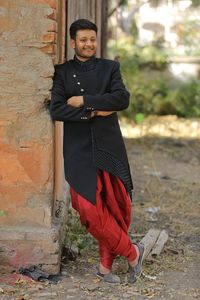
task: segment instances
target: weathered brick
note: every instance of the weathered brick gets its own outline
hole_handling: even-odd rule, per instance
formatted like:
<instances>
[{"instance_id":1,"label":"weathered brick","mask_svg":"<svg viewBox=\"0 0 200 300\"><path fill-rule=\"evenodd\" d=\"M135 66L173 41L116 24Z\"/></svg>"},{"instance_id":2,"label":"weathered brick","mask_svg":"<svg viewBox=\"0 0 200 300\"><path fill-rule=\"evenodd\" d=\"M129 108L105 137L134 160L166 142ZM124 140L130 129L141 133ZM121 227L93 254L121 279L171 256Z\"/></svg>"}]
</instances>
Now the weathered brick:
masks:
<instances>
[{"instance_id":1,"label":"weathered brick","mask_svg":"<svg viewBox=\"0 0 200 300\"><path fill-rule=\"evenodd\" d=\"M0 3L1 7L5 7L11 9L15 8L16 6L17 8L17 2L16 1L8 0L1 0Z\"/></svg>"},{"instance_id":2,"label":"weathered brick","mask_svg":"<svg viewBox=\"0 0 200 300\"><path fill-rule=\"evenodd\" d=\"M57 0L44 0L44 2L48 4L51 8L56 9L57 7Z\"/></svg>"},{"instance_id":3,"label":"weathered brick","mask_svg":"<svg viewBox=\"0 0 200 300\"><path fill-rule=\"evenodd\" d=\"M52 23L56 23L46 16L52 15L53 10L47 6L39 9L38 6L32 7L25 5L20 7L12 8L12 14L10 13L10 9L4 9L4 15L0 19L0 32L2 33L1 38L1 46L4 45L12 46L16 45L19 49L21 46L40 47L42 43L42 37L48 30L48 29ZM34 19L38 21L30 24L30 20ZM30 30L26 30L27 27ZM10 49L8 53L12 50Z\"/></svg>"},{"instance_id":4,"label":"weathered brick","mask_svg":"<svg viewBox=\"0 0 200 300\"><path fill-rule=\"evenodd\" d=\"M13 231L13 227L11 230L11 228L7 229L5 228L0 230L0 239L1 241L18 240L24 240L25 238L25 232L23 232Z\"/></svg>"},{"instance_id":5,"label":"weathered brick","mask_svg":"<svg viewBox=\"0 0 200 300\"><path fill-rule=\"evenodd\" d=\"M4 154L6 153L0 153L0 162L1 170L3 170L5 171L1 174L3 177L1 181L2 184L7 186L16 185L20 183L21 182L28 184L32 183L31 182L31 180L27 173L25 172L23 167L17 158L17 153L15 153L13 149L13 153L11 153L7 155Z\"/></svg>"},{"instance_id":6,"label":"weathered brick","mask_svg":"<svg viewBox=\"0 0 200 300\"><path fill-rule=\"evenodd\" d=\"M37 229L26 231L26 239L29 240L41 241L45 242L47 241L51 243L52 241L53 243L53 244L57 241L58 241L59 236L59 232L58 231L53 229L51 229L42 228Z\"/></svg>"},{"instance_id":7,"label":"weathered brick","mask_svg":"<svg viewBox=\"0 0 200 300\"><path fill-rule=\"evenodd\" d=\"M18 231L20 240L15 240L15 242L11 241L5 241L5 240L0 243L0 256L2 265L6 265L17 268L31 264L37 265L40 264L45 265L50 270L52 274L58 272L59 268L60 260L61 256L60 243L52 243L51 239L44 241L42 238L45 231L47 236L51 233L52 229L47 230L43 230L35 228L35 232L40 236L42 232L41 239L37 238L32 240L24 240L22 235L20 236L23 232L23 227ZM33 228L30 230L24 229L26 231L26 235L34 232ZM1 237L2 238L6 237L4 233ZM53 266L52 270L51 268L52 264ZM34 237L32 234L32 238Z\"/></svg>"},{"instance_id":8,"label":"weathered brick","mask_svg":"<svg viewBox=\"0 0 200 300\"><path fill-rule=\"evenodd\" d=\"M51 264L43 264L42 266L42 270L50 274L59 274L60 272L60 265L58 264L55 265Z\"/></svg>"},{"instance_id":9,"label":"weathered brick","mask_svg":"<svg viewBox=\"0 0 200 300\"><path fill-rule=\"evenodd\" d=\"M32 193L29 193L27 196L27 206L31 208L40 207L46 208L44 207L48 206L46 207L51 207L52 199L52 190L50 190L49 193L44 193L46 194L40 193L36 194Z\"/></svg>"},{"instance_id":10,"label":"weathered brick","mask_svg":"<svg viewBox=\"0 0 200 300\"><path fill-rule=\"evenodd\" d=\"M42 4L46 4L50 7L54 9L56 9L57 5L57 0L25 0L30 4L35 5Z\"/></svg>"},{"instance_id":11,"label":"weathered brick","mask_svg":"<svg viewBox=\"0 0 200 300\"><path fill-rule=\"evenodd\" d=\"M2 54L1 54L4 64L1 64L1 70L2 74L0 84L0 88L3 92L4 100L0 105L6 107L6 105L13 110L15 109L16 118L18 117L17 121L20 122L20 118L16 115L21 112L21 107L27 107L27 110L37 108L40 103L43 103L43 96L48 93L52 85L52 81L51 77L54 71L51 57L42 53L39 49L26 47L13 47L5 46ZM38 111L33 111L31 115L29 111L29 118L31 117L32 120L36 118L40 119L38 114L42 113L42 110ZM49 115L48 116L49 123L48 127L51 122ZM44 77L43 74L44 72L45 76L48 74L49 77ZM41 43L38 48L44 44ZM53 47L50 45L46 45L49 47ZM25 116L25 111L22 112ZM25 101L24 106L23 104L24 100ZM23 115L19 116L23 118ZM20 71L20 77L19 74L19 69ZM16 102L13 101L16 99Z\"/></svg>"},{"instance_id":12,"label":"weathered brick","mask_svg":"<svg viewBox=\"0 0 200 300\"><path fill-rule=\"evenodd\" d=\"M42 263L47 264L58 264L60 259L59 255L49 254L49 253L43 257L42 258ZM38 261L39 263L41 262L39 261Z\"/></svg>"},{"instance_id":13,"label":"weathered brick","mask_svg":"<svg viewBox=\"0 0 200 300\"><path fill-rule=\"evenodd\" d=\"M51 164L51 158L46 155L49 154L48 148L49 147L42 144L38 141L32 141L28 143L26 143L26 148L21 148L18 152L17 158L20 164L23 168L24 173L29 177L34 184L38 185L43 186L47 181L49 177L49 172L52 165Z\"/></svg>"},{"instance_id":14,"label":"weathered brick","mask_svg":"<svg viewBox=\"0 0 200 300\"><path fill-rule=\"evenodd\" d=\"M28 221L26 216L28 216L29 220L30 220L30 224L36 224L44 226L44 210L41 208L35 208L21 207L17 207L16 209L15 216L16 220L17 218L21 221L20 222L26 221L26 222Z\"/></svg>"},{"instance_id":15,"label":"weathered brick","mask_svg":"<svg viewBox=\"0 0 200 300\"><path fill-rule=\"evenodd\" d=\"M30 7L31 10L34 6L40 7L38 8L42 9L41 8L49 7L54 9L57 8L57 4L59 0L0 0L0 5L4 7L10 8L17 7L17 8L24 7Z\"/></svg>"},{"instance_id":16,"label":"weathered brick","mask_svg":"<svg viewBox=\"0 0 200 300\"><path fill-rule=\"evenodd\" d=\"M50 254L50 253L53 254L58 254L62 251L60 251L61 247L60 249L61 245L61 241L60 240L54 243L53 244L51 240L47 241L49 242L44 241L40 241L40 245L41 245L43 249L47 249L45 251Z\"/></svg>"},{"instance_id":17,"label":"weathered brick","mask_svg":"<svg viewBox=\"0 0 200 300\"><path fill-rule=\"evenodd\" d=\"M61 236L59 236L59 238L56 242L52 242L52 240L51 239L47 240L49 241L45 240L40 241L40 246L41 244L44 249L48 249L48 252L54 254L60 253L60 247L62 243L61 244L62 240L61 242Z\"/></svg>"},{"instance_id":18,"label":"weathered brick","mask_svg":"<svg viewBox=\"0 0 200 300\"><path fill-rule=\"evenodd\" d=\"M0 32L7 31L5 30L10 30L12 26L11 27L11 22L5 17L1 17L0 20Z\"/></svg>"},{"instance_id":19,"label":"weathered brick","mask_svg":"<svg viewBox=\"0 0 200 300\"><path fill-rule=\"evenodd\" d=\"M48 33L44 35L43 36L43 42L46 43L54 43L55 41L56 36L55 33Z\"/></svg>"},{"instance_id":20,"label":"weathered brick","mask_svg":"<svg viewBox=\"0 0 200 300\"><path fill-rule=\"evenodd\" d=\"M47 29L47 32L57 32L57 22L51 22Z\"/></svg>"},{"instance_id":21,"label":"weathered brick","mask_svg":"<svg viewBox=\"0 0 200 300\"><path fill-rule=\"evenodd\" d=\"M3 186L5 185L2 184L4 183L2 178L2 182L0 190L0 206L2 210L6 210L7 212L12 211L17 207L15 206L21 206L26 205L27 197L28 193L30 192L30 188L29 187L29 192L27 187L21 187L21 188L13 183L13 185L12 186L12 182L8 182L11 184Z\"/></svg>"},{"instance_id":22,"label":"weathered brick","mask_svg":"<svg viewBox=\"0 0 200 300\"><path fill-rule=\"evenodd\" d=\"M49 207L45 207L44 210L44 218L43 220L44 226L49 227L51 227L52 221L52 210L50 205Z\"/></svg>"},{"instance_id":23,"label":"weathered brick","mask_svg":"<svg viewBox=\"0 0 200 300\"><path fill-rule=\"evenodd\" d=\"M53 12L47 15L47 18L52 20L56 20L57 19L57 15L55 9Z\"/></svg>"},{"instance_id":24,"label":"weathered brick","mask_svg":"<svg viewBox=\"0 0 200 300\"><path fill-rule=\"evenodd\" d=\"M42 52L46 53L47 54L52 54L52 55L56 53L56 48L54 44L51 44L47 45L43 47L40 48Z\"/></svg>"}]
</instances>

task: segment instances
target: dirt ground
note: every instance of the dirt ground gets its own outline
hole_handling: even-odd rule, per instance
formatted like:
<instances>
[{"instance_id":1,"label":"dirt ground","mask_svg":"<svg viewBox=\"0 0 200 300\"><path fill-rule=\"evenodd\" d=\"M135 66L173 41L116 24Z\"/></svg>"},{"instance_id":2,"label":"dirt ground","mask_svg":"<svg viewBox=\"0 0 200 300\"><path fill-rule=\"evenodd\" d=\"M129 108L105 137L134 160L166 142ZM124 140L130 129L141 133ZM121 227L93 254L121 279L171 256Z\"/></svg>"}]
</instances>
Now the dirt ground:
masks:
<instances>
[{"instance_id":1,"label":"dirt ground","mask_svg":"<svg viewBox=\"0 0 200 300\"><path fill-rule=\"evenodd\" d=\"M122 279L122 285L109 285L101 282L95 275L98 258L95 244L89 254L88 248L83 249L75 261L62 261L62 281L56 285L35 282L29 283L25 280L18 281L14 286L5 283L0 285L0 299L5 300L19 300L56 299L60 300L69 299L119 300L124 299L134 300L153 299L158 300L163 299L167 300L171 299L182 300L200 299L200 178L200 120L185 120L170 116L165 117L153 117L149 118L139 125L131 124L121 120L121 127L124 135L135 186L132 214L132 225L130 231L130 235L133 239L140 240L145 233L151 228L165 229L169 233L169 238L160 256L156 258L145 260L142 275L138 282L133 285L127 284L127 265L124 259L118 258L115 263L114 270Z\"/></svg>"}]
</instances>

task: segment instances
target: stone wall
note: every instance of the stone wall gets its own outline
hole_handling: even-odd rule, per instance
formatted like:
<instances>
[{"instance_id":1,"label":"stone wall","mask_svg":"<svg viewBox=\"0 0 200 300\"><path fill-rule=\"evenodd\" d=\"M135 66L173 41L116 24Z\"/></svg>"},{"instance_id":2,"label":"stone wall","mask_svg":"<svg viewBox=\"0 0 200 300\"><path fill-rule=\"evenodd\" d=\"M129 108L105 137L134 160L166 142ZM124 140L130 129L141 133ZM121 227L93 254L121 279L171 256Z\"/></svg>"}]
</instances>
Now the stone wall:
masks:
<instances>
[{"instance_id":1,"label":"stone wall","mask_svg":"<svg viewBox=\"0 0 200 300\"><path fill-rule=\"evenodd\" d=\"M53 219L54 146L53 127L46 104L49 97L54 69L54 61L56 61L57 13L57 0L0 0L0 34L1 38L0 49L0 158L0 255L1 265L15 269L28 263L42 264L44 269L48 270L52 273L58 272L60 255L60 226L54 226Z\"/></svg>"}]
</instances>

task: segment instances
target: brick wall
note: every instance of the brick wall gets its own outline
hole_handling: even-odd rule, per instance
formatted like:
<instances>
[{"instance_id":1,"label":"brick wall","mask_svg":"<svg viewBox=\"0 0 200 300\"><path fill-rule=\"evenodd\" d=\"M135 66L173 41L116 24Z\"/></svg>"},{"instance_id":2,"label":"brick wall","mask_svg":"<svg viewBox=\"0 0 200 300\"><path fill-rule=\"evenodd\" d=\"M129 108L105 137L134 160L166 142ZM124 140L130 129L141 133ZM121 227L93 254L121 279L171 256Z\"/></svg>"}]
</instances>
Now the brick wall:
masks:
<instances>
[{"instance_id":1,"label":"brick wall","mask_svg":"<svg viewBox=\"0 0 200 300\"><path fill-rule=\"evenodd\" d=\"M53 65L56 60L57 0L0 0L0 34L1 38L0 55L0 150L0 240L0 259L4 265L18 267L29 262L46 264L46 266L54 264L53 273L57 272L59 257L59 229L52 228L53 194L54 155L53 138L53 127L46 104L52 83Z\"/></svg>"}]
</instances>

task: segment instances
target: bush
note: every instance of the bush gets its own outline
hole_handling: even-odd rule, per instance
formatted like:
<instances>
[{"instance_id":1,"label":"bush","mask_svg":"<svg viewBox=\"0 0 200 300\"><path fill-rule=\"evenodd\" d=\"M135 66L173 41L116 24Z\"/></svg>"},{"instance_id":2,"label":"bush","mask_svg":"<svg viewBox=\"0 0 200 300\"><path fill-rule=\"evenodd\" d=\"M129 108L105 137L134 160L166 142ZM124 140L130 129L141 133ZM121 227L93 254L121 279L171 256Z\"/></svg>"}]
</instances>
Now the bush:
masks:
<instances>
[{"instance_id":1,"label":"bush","mask_svg":"<svg viewBox=\"0 0 200 300\"><path fill-rule=\"evenodd\" d=\"M96 248L96 244L97 244L93 237L86 231L85 227L80 224L80 219L78 215L75 211L69 209L68 214L66 229L65 244L69 249L73 246L77 247L79 250Z\"/></svg>"},{"instance_id":2,"label":"bush","mask_svg":"<svg viewBox=\"0 0 200 300\"><path fill-rule=\"evenodd\" d=\"M173 114L182 117L200 117L200 84L197 80L193 80L186 82L181 82L175 78L173 78L171 74L166 76L166 71L168 63L168 55L164 49L160 40L155 41L145 46L135 45L133 37L123 37L117 41L110 40L108 46L108 52L110 57L117 56L120 62L124 81L131 95L129 108L121 113L122 115L141 122L142 117L140 116L153 114L162 115Z\"/></svg>"},{"instance_id":3,"label":"bush","mask_svg":"<svg viewBox=\"0 0 200 300\"><path fill-rule=\"evenodd\" d=\"M134 44L134 39L131 37L124 37L117 41L117 44L114 40L109 41L108 48L108 52L109 56L113 57L118 57L122 60L124 64L128 63L127 64L134 69L140 67L140 68L144 67L149 66L153 69L161 70L166 67L168 58L168 54L167 53L162 46L161 42L159 41L149 44L145 46L139 46Z\"/></svg>"},{"instance_id":4,"label":"bush","mask_svg":"<svg viewBox=\"0 0 200 300\"><path fill-rule=\"evenodd\" d=\"M172 86L164 76L152 74L152 69L150 68L141 69L138 64L135 64L134 59L121 59L120 61L124 82L131 95L129 108L121 113L124 116L134 119L137 114L141 113L147 115L153 114L162 115L173 114L182 117L200 117L200 83L196 80L192 80L186 83L176 83Z\"/></svg>"}]
</instances>

